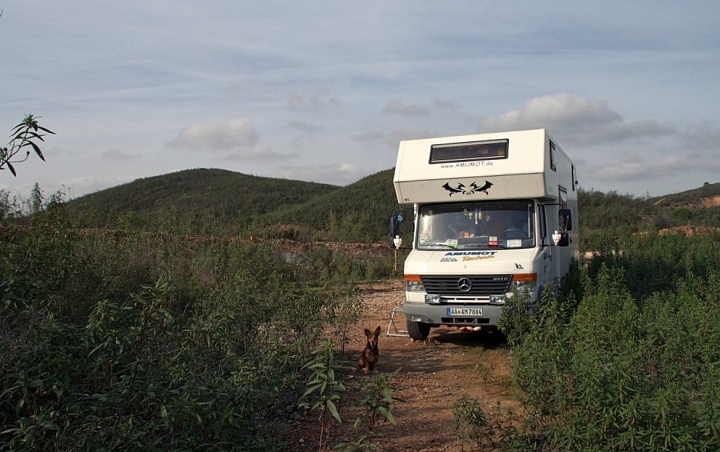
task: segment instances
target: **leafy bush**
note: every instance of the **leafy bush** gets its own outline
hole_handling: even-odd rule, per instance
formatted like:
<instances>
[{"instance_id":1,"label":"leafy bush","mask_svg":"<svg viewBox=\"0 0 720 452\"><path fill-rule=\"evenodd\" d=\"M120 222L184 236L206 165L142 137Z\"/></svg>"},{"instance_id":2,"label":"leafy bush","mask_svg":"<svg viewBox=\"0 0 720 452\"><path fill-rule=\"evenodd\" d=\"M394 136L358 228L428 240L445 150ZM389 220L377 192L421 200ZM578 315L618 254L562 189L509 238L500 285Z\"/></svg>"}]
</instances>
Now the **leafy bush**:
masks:
<instances>
[{"instance_id":1,"label":"leafy bush","mask_svg":"<svg viewBox=\"0 0 720 452\"><path fill-rule=\"evenodd\" d=\"M288 259L287 252L271 244L147 231L78 230L69 225L61 205L22 221L4 222L0 260L0 450L195 450L205 448L229 450L275 450L280 447L275 430L281 426L302 390L302 366L317 343L324 324L337 320L353 322L353 275L360 273L358 263L340 253L323 254L331 264L320 271L311 259Z\"/></svg>"},{"instance_id":2,"label":"leafy bush","mask_svg":"<svg viewBox=\"0 0 720 452\"><path fill-rule=\"evenodd\" d=\"M561 450L625 450L640 451L717 450L720 446L720 410L717 402L720 353L720 286L717 236L688 237L671 236L639 236L625 241L624 254L603 260L587 269L579 304L573 309L575 293L566 291L562 297L543 300L537 315L528 318L529 330L516 348L515 381L524 390L528 424L533 435L545 439Z\"/></svg>"}]
</instances>

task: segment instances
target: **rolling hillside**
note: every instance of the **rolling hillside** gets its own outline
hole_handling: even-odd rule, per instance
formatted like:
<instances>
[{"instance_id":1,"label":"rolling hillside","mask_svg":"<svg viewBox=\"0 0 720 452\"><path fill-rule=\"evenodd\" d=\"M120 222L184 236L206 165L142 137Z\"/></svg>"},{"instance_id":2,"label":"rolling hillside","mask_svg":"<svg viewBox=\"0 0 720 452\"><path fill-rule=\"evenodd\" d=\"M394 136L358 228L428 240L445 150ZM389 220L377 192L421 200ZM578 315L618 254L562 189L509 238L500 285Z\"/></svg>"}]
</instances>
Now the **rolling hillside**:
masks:
<instances>
[{"instance_id":1,"label":"rolling hillside","mask_svg":"<svg viewBox=\"0 0 720 452\"><path fill-rule=\"evenodd\" d=\"M73 218L83 227L116 227L127 221L140 225L162 228L187 221L198 226L205 222L222 225L245 224L262 215L305 202L339 188L332 185L253 176L219 169L194 169L142 179L85 196L68 202L68 208Z\"/></svg>"},{"instance_id":2,"label":"rolling hillside","mask_svg":"<svg viewBox=\"0 0 720 452\"><path fill-rule=\"evenodd\" d=\"M217 169L194 169L142 179L85 196L68 202L69 215L79 227L138 228L158 230L182 228L186 232L194 234L246 234L297 239L305 241L320 240L375 242L386 241L390 214L399 208L392 185L393 169L382 171L345 187L309 182L261 177ZM614 192L580 191L579 195L581 232L588 236L597 233L620 235L645 230L654 230L691 225L720 228L720 183L706 184L699 188L657 198L639 198Z\"/></svg>"},{"instance_id":3,"label":"rolling hillside","mask_svg":"<svg viewBox=\"0 0 720 452\"><path fill-rule=\"evenodd\" d=\"M706 181L701 187L673 194L660 197L649 198L649 202L657 206L675 208L685 207L686 208L711 207L720 206L720 183L711 184Z\"/></svg>"}]
</instances>

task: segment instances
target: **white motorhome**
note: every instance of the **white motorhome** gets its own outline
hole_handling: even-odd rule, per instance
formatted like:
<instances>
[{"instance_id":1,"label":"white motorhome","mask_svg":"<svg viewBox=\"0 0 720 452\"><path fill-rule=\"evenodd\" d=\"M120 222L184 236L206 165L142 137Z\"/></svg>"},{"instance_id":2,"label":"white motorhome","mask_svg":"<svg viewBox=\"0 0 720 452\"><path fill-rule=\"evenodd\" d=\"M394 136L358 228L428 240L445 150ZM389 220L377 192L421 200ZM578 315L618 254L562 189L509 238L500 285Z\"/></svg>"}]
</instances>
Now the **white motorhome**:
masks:
<instances>
[{"instance_id":1,"label":"white motorhome","mask_svg":"<svg viewBox=\"0 0 720 452\"><path fill-rule=\"evenodd\" d=\"M543 129L401 141L394 176L394 186L399 204L413 204L414 233L411 250L404 264L406 299L402 308L410 337L417 340L426 339L432 327L446 325L475 330L495 328L507 299L519 293L527 295L531 304L538 301L546 284L556 282L568 273L574 260L579 258L579 241L576 227L578 216L576 170L569 157ZM391 233L397 247L401 243L400 230L401 215L394 215L391 221Z\"/></svg>"}]
</instances>

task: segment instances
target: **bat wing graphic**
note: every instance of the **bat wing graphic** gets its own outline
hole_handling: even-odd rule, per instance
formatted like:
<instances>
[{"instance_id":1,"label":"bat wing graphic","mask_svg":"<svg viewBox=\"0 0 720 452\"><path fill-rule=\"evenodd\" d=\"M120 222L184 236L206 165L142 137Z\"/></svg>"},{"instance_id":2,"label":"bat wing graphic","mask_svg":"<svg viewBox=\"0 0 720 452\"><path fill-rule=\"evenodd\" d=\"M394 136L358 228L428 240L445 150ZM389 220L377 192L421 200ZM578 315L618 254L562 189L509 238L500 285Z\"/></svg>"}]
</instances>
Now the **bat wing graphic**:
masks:
<instances>
[{"instance_id":1,"label":"bat wing graphic","mask_svg":"<svg viewBox=\"0 0 720 452\"><path fill-rule=\"evenodd\" d=\"M490 182L486 180L484 185L482 187L478 188L476 188L476 191L483 192L485 192L487 196L489 194L487 191L493 184Z\"/></svg>"},{"instance_id":2,"label":"bat wing graphic","mask_svg":"<svg viewBox=\"0 0 720 452\"><path fill-rule=\"evenodd\" d=\"M450 191L449 197L456 193L462 193L468 195L478 192L484 192L486 195L489 194L487 191L493 184L486 180L484 185L480 188L474 181L466 188L464 184L458 183L456 187L451 186L449 182L444 184L443 186L449 193Z\"/></svg>"},{"instance_id":3,"label":"bat wing graphic","mask_svg":"<svg viewBox=\"0 0 720 452\"><path fill-rule=\"evenodd\" d=\"M451 196L456 193L463 193L465 188L463 184L458 184L457 187L453 187L448 183L447 183L442 186L451 193L448 195Z\"/></svg>"}]
</instances>

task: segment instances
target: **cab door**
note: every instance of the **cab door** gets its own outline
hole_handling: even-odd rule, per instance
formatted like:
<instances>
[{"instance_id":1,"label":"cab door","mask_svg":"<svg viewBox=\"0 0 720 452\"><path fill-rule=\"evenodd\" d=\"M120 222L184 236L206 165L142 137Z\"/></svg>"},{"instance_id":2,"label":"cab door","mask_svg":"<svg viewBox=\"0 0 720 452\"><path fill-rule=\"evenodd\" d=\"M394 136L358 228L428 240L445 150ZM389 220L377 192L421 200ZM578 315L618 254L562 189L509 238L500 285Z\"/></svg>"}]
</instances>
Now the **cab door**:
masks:
<instances>
[{"instance_id":1,"label":"cab door","mask_svg":"<svg viewBox=\"0 0 720 452\"><path fill-rule=\"evenodd\" d=\"M568 267L569 257L569 251L568 247L562 246L553 246L550 247L553 254L553 281L562 277L565 273ZM560 230L559 209L567 209L568 201L567 191L563 186L558 186L558 195L559 205L558 210L554 210L555 215L550 215L554 223L550 232L551 244L552 242L552 233L556 230Z\"/></svg>"}]
</instances>

